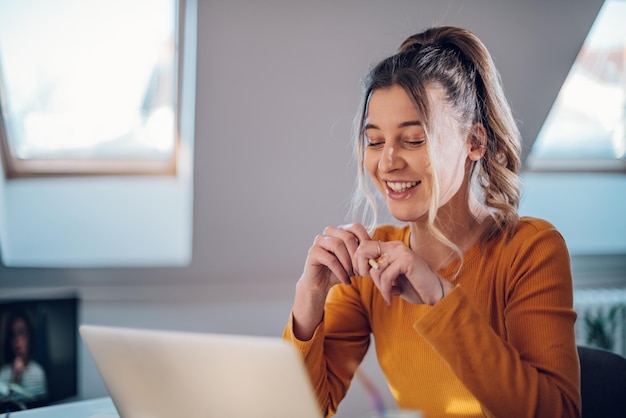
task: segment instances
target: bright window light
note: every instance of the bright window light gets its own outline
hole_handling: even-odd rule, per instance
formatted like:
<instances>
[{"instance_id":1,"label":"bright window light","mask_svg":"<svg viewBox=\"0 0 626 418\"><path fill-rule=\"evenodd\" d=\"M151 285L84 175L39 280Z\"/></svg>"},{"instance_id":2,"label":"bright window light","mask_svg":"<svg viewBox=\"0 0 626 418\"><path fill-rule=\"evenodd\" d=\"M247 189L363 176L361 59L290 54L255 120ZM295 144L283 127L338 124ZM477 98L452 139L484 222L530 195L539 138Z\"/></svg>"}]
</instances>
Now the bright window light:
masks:
<instances>
[{"instance_id":1,"label":"bright window light","mask_svg":"<svg viewBox=\"0 0 626 418\"><path fill-rule=\"evenodd\" d=\"M16 171L47 173L79 173L95 171L128 173L171 170L176 149L178 85L178 6L176 0L59 0L53 1L22 0L0 2L0 92L3 128L5 162Z\"/></svg>"},{"instance_id":2,"label":"bright window light","mask_svg":"<svg viewBox=\"0 0 626 418\"><path fill-rule=\"evenodd\" d=\"M601 9L568 76L561 89L528 158L528 166L530 170L566 171L622 171L626 169L626 0L607 0Z\"/></svg>"}]
</instances>

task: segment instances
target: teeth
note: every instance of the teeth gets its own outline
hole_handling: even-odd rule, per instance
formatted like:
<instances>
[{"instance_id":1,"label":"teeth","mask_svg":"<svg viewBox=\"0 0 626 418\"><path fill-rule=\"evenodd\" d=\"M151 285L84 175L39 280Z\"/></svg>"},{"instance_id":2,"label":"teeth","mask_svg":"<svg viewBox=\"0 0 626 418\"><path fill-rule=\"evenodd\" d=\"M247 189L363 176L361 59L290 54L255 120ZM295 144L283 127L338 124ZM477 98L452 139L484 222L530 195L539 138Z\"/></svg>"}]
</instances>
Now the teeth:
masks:
<instances>
[{"instance_id":1,"label":"teeth","mask_svg":"<svg viewBox=\"0 0 626 418\"><path fill-rule=\"evenodd\" d=\"M403 192L414 186L418 185L421 181L418 181L414 182L386 182L387 186L395 192Z\"/></svg>"}]
</instances>

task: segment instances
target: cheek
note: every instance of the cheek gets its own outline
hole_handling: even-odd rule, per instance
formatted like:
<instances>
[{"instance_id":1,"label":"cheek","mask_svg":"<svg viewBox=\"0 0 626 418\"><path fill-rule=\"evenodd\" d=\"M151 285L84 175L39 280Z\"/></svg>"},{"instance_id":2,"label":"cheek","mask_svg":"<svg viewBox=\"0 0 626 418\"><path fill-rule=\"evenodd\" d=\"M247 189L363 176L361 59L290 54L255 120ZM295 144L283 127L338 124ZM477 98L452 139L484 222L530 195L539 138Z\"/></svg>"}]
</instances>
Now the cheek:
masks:
<instances>
[{"instance_id":1,"label":"cheek","mask_svg":"<svg viewBox=\"0 0 626 418\"><path fill-rule=\"evenodd\" d=\"M459 154L453 155L439 163L438 174L441 188L440 192L446 195L451 193L453 194L457 192L461 186L465 177L466 166L465 161Z\"/></svg>"},{"instance_id":2,"label":"cheek","mask_svg":"<svg viewBox=\"0 0 626 418\"><path fill-rule=\"evenodd\" d=\"M467 158L467 151L462 140L453 139L453 140L438 144L439 146L438 152L436 157L437 165L440 167L445 167L449 170L455 170L459 165L464 165Z\"/></svg>"},{"instance_id":3,"label":"cheek","mask_svg":"<svg viewBox=\"0 0 626 418\"><path fill-rule=\"evenodd\" d=\"M415 169L420 171L424 173L426 175L430 174L432 168L431 164L431 160L429 155L425 150L424 152L414 158L414 163Z\"/></svg>"},{"instance_id":4,"label":"cheek","mask_svg":"<svg viewBox=\"0 0 626 418\"><path fill-rule=\"evenodd\" d=\"M364 154L364 168L370 175L374 179L376 179L376 174L378 169L378 165L379 159L377 154L368 150L366 150Z\"/></svg>"}]
</instances>

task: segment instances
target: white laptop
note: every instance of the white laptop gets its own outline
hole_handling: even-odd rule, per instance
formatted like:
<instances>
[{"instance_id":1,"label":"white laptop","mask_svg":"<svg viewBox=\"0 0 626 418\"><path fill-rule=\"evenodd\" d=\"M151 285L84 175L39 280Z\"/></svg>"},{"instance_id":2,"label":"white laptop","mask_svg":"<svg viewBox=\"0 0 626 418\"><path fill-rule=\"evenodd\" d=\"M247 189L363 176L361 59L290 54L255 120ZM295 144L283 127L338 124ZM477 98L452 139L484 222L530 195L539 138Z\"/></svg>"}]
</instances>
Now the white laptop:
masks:
<instances>
[{"instance_id":1,"label":"white laptop","mask_svg":"<svg viewBox=\"0 0 626 418\"><path fill-rule=\"evenodd\" d=\"M290 343L279 338L215 334L208 334L82 325L80 332L121 418L171 418L175 417L198 418L320 418L321 414L307 374L299 355Z\"/></svg>"}]
</instances>

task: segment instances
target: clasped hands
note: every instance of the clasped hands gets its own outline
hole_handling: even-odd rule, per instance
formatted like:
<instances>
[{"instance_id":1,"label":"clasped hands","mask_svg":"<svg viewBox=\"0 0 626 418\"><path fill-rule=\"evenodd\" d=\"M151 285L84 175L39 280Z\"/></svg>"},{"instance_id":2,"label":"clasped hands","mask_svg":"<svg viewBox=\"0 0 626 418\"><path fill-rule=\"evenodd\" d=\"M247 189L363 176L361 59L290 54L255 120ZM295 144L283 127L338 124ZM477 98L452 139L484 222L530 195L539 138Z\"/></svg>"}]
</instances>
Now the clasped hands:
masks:
<instances>
[{"instance_id":1,"label":"clasped hands","mask_svg":"<svg viewBox=\"0 0 626 418\"><path fill-rule=\"evenodd\" d=\"M304 273L300 280L306 282L313 288L321 288L326 292L334 285L340 283L351 284L350 276L359 276L370 277L387 304L390 304L393 296L399 296L412 303L433 305L445 295L444 286L442 280L425 261L401 241L390 241L384 242L372 240L363 225L357 223L336 227L326 227L322 234L318 235L308 253Z\"/></svg>"}]
</instances>

